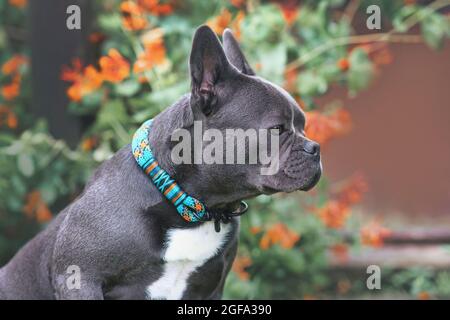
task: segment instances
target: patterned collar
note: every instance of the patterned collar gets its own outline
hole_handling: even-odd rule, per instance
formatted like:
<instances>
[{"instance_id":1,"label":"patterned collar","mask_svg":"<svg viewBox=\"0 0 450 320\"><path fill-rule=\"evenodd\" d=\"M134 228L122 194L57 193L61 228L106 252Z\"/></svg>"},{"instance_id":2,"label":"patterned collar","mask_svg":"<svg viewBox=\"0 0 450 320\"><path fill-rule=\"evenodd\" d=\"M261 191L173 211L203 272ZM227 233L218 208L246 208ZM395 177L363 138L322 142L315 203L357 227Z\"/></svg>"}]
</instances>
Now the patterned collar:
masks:
<instances>
[{"instance_id":1,"label":"patterned collar","mask_svg":"<svg viewBox=\"0 0 450 320\"><path fill-rule=\"evenodd\" d=\"M190 222L215 221L215 230L220 233L220 223L226 223L230 222L232 217L241 215L247 211L248 206L245 202L241 201L239 208L232 212L228 212L221 210L208 211L203 203L197 199L187 194L181 188L170 176L165 170L160 167L151 150L148 137L153 119L145 121L133 136L132 145L132 152L138 164L157 188L175 207L177 211L185 221Z\"/></svg>"}]
</instances>

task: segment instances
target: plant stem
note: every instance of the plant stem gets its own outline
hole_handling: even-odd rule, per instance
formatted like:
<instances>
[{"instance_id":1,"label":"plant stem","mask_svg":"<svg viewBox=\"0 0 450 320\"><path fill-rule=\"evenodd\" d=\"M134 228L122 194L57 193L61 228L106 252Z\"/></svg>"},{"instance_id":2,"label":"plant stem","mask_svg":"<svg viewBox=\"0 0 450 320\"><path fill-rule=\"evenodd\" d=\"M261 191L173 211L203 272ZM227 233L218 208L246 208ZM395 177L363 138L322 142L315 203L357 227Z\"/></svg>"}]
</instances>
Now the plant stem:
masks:
<instances>
[{"instance_id":1,"label":"plant stem","mask_svg":"<svg viewBox=\"0 0 450 320\"><path fill-rule=\"evenodd\" d=\"M347 19L349 22L350 23L351 23L360 5L360 0L351 0L348 4L344 11L343 18Z\"/></svg>"},{"instance_id":2,"label":"plant stem","mask_svg":"<svg viewBox=\"0 0 450 320\"><path fill-rule=\"evenodd\" d=\"M379 34L367 34L352 36L337 38L318 46L312 50L304 54L297 59L293 61L286 66L287 71L299 68L308 62L335 47L352 44L375 42L407 43L411 43L415 44L423 41L420 35L396 34L396 30L393 29L388 32ZM409 30L425 18L423 16L419 18L417 16L417 12L406 19L405 22L406 29ZM431 13L440 9L450 4L450 0L445 0L441 1L437 0L428 6Z\"/></svg>"}]
</instances>

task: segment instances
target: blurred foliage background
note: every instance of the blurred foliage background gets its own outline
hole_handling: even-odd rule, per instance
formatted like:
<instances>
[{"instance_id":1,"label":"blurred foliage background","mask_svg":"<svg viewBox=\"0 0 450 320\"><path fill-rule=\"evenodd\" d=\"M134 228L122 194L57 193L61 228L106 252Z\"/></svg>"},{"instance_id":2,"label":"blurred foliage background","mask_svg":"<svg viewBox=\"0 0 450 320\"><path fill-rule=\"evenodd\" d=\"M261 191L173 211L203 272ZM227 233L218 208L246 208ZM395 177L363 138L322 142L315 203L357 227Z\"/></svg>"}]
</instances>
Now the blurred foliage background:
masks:
<instances>
[{"instance_id":1,"label":"blurred foliage background","mask_svg":"<svg viewBox=\"0 0 450 320\"><path fill-rule=\"evenodd\" d=\"M66 81L70 103L65 107L69 113L79 118L83 125L83 135L77 146L69 147L66 141L52 137L45 117L36 117L30 109L33 99L30 77L30 46L16 35L27 29L27 0L0 0L0 265L6 263L21 246L47 224L54 215L78 195L87 179L97 166L130 140L132 134L143 121L154 116L189 90L188 59L193 33L198 26L207 23L220 36L227 26L232 29L253 67L259 75L286 88L296 99L307 115L306 134L323 145L349 132L352 125L351 115L339 101L317 106L314 99L327 93L331 86L346 86L349 96L354 96L370 86L371 81L381 69L388 66L392 59L388 43L412 43L423 41L433 50L439 50L450 35L448 16L441 13L450 1L353 1L335 0L303 1L213 0L209 1L149 0L122 1L116 0L91 1L90 8L95 14L87 36L89 43L70 64L61 68L61 81ZM307 299L341 297L375 297L381 293L367 290L365 281L367 274L333 269L330 260L345 262L350 253L380 248L390 231L377 220L364 224L350 213L369 188L362 174L357 173L340 183L331 185L324 176L316 188L307 195L290 195L262 196L251 201L249 214L243 216L239 252L225 289L225 298L242 298ZM383 270L383 293L421 299L450 297L450 273L444 271L436 272L420 268L411 268L401 271ZM351 26L355 16L367 16L366 9L371 3L381 7L383 29L359 33ZM419 33L410 33L413 27L419 27Z\"/></svg>"}]
</instances>

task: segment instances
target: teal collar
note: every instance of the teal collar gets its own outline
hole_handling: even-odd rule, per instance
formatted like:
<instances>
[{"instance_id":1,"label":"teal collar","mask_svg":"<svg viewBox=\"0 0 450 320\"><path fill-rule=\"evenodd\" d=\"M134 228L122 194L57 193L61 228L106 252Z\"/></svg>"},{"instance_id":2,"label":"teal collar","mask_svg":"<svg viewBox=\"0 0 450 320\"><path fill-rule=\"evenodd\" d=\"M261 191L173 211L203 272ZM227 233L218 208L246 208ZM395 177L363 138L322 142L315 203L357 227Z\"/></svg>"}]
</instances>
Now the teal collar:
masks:
<instances>
[{"instance_id":1,"label":"teal collar","mask_svg":"<svg viewBox=\"0 0 450 320\"><path fill-rule=\"evenodd\" d=\"M187 194L181 188L159 164L152 153L149 143L149 136L151 125L154 119L150 119L145 122L136 132L133 137L132 144L132 152L138 164L157 188L175 207L177 211L185 221L190 222L215 221L215 230L220 233L220 222L228 223L232 217L241 215L247 211L248 206L245 202L241 201L240 207L234 212L226 212L222 210L218 211L208 211L203 203L197 199Z\"/></svg>"}]
</instances>

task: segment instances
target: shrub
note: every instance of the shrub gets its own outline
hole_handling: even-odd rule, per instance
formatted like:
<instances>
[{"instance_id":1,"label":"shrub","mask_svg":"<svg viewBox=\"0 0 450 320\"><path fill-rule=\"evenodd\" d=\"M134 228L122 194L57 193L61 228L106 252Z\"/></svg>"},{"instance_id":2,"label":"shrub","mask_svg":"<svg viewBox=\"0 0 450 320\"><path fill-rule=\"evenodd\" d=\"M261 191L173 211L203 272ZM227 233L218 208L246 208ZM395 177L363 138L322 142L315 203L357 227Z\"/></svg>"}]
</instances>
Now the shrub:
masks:
<instances>
[{"instance_id":1,"label":"shrub","mask_svg":"<svg viewBox=\"0 0 450 320\"><path fill-rule=\"evenodd\" d=\"M327 142L351 130L351 116L338 100L322 107L315 104L315 98L327 93L331 85L345 86L351 96L367 88L375 75L375 71L392 60L388 43L421 41L418 36L407 33L414 25L420 25L424 41L432 48L439 48L449 33L448 21L438 11L445 2L436 1L426 7L409 1L376 1L381 7L386 23L392 23L392 31L357 35L351 25L358 8L363 15L366 2L354 7L355 2L336 0L306 1L301 6L295 2L247 0L214 1L126 1L110 0L92 2L97 14L89 40L99 54L95 60L87 60L88 54L84 52L61 70L61 79L68 83L67 95L71 100L68 110L79 117L90 115L94 120L87 128L77 148L71 149L62 141L56 141L47 132L45 122L29 115L30 93L28 47L13 37L10 28L24 28L26 1L0 0L0 63L2 67L0 105L0 239L0 262L6 262L19 247L65 205L78 194L90 173L102 161L108 158L120 147L130 142L131 135L143 121L156 115L189 89L187 62L192 36L197 26L207 22L219 36L227 26L233 30L257 73L286 88L306 112L307 118L306 134L326 146ZM309 298L348 293L351 286L348 279L333 278L328 269L329 253L344 260L353 243L347 244L339 231L344 228L359 229L349 222L352 208L360 199L367 187L362 178L356 174L339 186L330 186L325 177L309 196L292 195L262 196L251 201L249 214L243 216L239 253L227 283L225 296L229 298ZM363 233L363 245L381 246L386 230L372 223Z\"/></svg>"}]
</instances>

